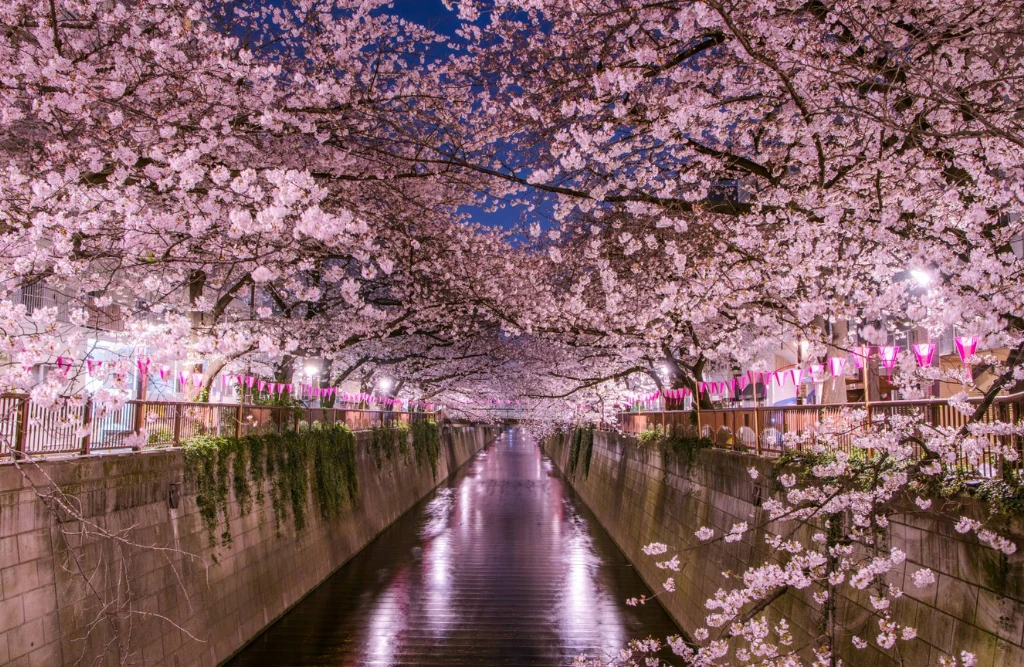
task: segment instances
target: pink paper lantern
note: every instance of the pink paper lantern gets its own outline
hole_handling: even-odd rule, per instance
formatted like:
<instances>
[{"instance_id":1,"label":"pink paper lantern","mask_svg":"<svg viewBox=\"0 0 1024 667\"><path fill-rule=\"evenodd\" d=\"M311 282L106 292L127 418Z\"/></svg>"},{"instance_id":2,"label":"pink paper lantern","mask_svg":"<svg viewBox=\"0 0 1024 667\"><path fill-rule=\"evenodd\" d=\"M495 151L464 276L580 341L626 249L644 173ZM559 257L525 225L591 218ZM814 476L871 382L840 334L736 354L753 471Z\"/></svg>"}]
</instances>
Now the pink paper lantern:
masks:
<instances>
[{"instance_id":1,"label":"pink paper lantern","mask_svg":"<svg viewBox=\"0 0 1024 667\"><path fill-rule=\"evenodd\" d=\"M845 367L848 360L844 357L828 357L828 366L832 377L840 377L844 375Z\"/></svg>"},{"instance_id":2,"label":"pink paper lantern","mask_svg":"<svg viewBox=\"0 0 1024 667\"><path fill-rule=\"evenodd\" d=\"M814 363L810 365L810 372L812 376L816 376L823 373L825 368L824 364Z\"/></svg>"},{"instance_id":3,"label":"pink paper lantern","mask_svg":"<svg viewBox=\"0 0 1024 667\"><path fill-rule=\"evenodd\" d=\"M866 345L863 345L852 348L852 358L857 369L863 369L865 364L871 353L871 347Z\"/></svg>"},{"instance_id":4,"label":"pink paper lantern","mask_svg":"<svg viewBox=\"0 0 1024 667\"><path fill-rule=\"evenodd\" d=\"M896 363L898 356L899 346L884 346L879 348L879 351L883 366L886 368L887 373L891 378L891 373Z\"/></svg>"},{"instance_id":5,"label":"pink paper lantern","mask_svg":"<svg viewBox=\"0 0 1024 667\"><path fill-rule=\"evenodd\" d=\"M923 343L919 344L911 345L911 349L921 367L927 367L931 366L936 348L935 344L931 343Z\"/></svg>"},{"instance_id":6,"label":"pink paper lantern","mask_svg":"<svg viewBox=\"0 0 1024 667\"><path fill-rule=\"evenodd\" d=\"M796 368L790 370L790 375L792 379L795 386L799 387L802 378L803 370Z\"/></svg>"},{"instance_id":7,"label":"pink paper lantern","mask_svg":"<svg viewBox=\"0 0 1024 667\"><path fill-rule=\"evenodd\" d=\"M954 338L954 345L963 364L967 366L967 359L975 355L979 342L978 336L961 336Z\"/></svg>"}]
</instances>

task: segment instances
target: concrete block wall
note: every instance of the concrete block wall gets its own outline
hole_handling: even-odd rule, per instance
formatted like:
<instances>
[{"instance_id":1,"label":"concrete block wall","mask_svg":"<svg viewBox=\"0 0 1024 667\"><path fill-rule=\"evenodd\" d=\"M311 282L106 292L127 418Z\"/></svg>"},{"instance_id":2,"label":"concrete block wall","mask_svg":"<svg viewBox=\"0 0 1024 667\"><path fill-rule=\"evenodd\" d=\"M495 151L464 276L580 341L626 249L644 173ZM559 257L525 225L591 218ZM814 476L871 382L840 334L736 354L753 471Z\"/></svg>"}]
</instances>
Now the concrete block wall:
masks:
<instances>
[{"instance_id":1,"label":"concrete block wall","mask_svg":"<svg viewBox=\"0 0 1024 667\"><path fill-rule=\"evenodd\" d=\"M278 528L268 486L244 517L232 491L228 502L232 543L212 546L195 504L195 491L186 481L182 451L170 450L47 461L18 470L10 463L0 465L0 664L21 667L51 666L60 664L210 666L224 662L494 438L497 432L481 426L452 426L442 430L442 449L436 478L427 463L416 465L414 453L384 461L379 470L370 451L370 433L356 433L359 500L332 520L322 520L312 487L307 500L305 529L297 534L290 518ZM37 491L47 494L55 483L80 507L87 522L68 522L66 513L49 509ZM99 527L127 541L95 536ZM153 545L154 549L138 549L130 543ZM173 495L178 495L177 508L170 507Z\"/></svg>"},{"instance_id":2,"label":"concrete block wall","mask_svg":"<svg viewBox=\"0 0 1024 667\"><path fill-rule=\"evenodd\" d=\"M739 542L729 544L719 541L701 546L693 533L702 526L713 527L719 536L738 522L759 526L766 518L761 504L771 490L773 462L744 453L706 449L689 468L677 461L666 462L658 449L639 446L635 439L608 432L595 432L589 475L579 466L569 482L654 591L660 590L668 573L655 567L657 559L642 554L642 546L656 541L684 551L682 572L675 575L676 592L658 598L686 633L705 626L705 601L721 588L727 590L740 586L737 576L749 568L780 557L765 544L765 535L782 531L782 526L770 524L748 534ZM846 641L840 655L848 665L873 665L935 665L940 657L967 650L978 655L978 667L1001 667L1024 664L1024 558L1019 554L1007 558L952 529L956 518L963 514L984 519L985 507L968 501L957 507L943 506L896 516L891 520L890 545L908 553L906 566L890 574L889 581L906 591L896 605L897 621L917 627L919 639L897 643L899 654L874 646L855 651ZM810 590L789 592L771 604L769 619L787 618L797 645L812 645L822 626L822 613ZM872 616L868 590L838 599L838 623L845 635L855 634L871 641L878 633L877 618ZM571 438L564 436L547 439L543 448L560 470L567 472ZM937 583L920 590L911 583L910 574L924 566L936 572ZM1024 526L1019 520L1003 526L1024 551ZM812 527L797 528L794 539L810 540ZM752 466L760 472L756 482L747 471Z\"/></svg>"}]
</instances>

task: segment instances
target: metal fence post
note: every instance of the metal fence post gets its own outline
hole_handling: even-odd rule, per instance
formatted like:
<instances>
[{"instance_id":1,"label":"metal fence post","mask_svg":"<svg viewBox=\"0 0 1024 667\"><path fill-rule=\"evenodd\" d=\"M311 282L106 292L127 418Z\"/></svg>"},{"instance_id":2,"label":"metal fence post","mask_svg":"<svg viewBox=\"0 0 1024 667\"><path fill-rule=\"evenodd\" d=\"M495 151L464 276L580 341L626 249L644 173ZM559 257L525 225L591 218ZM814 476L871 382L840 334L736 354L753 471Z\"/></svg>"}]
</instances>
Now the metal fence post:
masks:
<instances>
[{"instance_id":1,"label":"metal fence post","mask_svg":"<svg viewBox=\"0 0 1024 667\"><path fill-rule=\"evenodd\" d=\"M175 446L180 446L181 442L181 422L182 404L174 404L173 441Z\"/></svg>"},{"instance_id":2,"label":"metal fence post","mask_svg":"<svg viewBox=\"0 0 1024 667\"><path fill-rule=\"evenodd\" d=\"M16 459L21 459L27 450L28 440L29 418L29 400L28 396L19 398L18 413L18 426L13 453Z\"/></svg>"},{"instance_id":3,"label":"metal fence post","mask_svg":"<svg viewBox=\"0 0 1024 667\"><path fill-rule=\"evenodd\" d=\"M754 427L753 427L755 438L755 452L757 456L761 456L761 445L759 424L758 411L755 397L755 405L753 409L753 421ZM756 391L756 384L755 386L755 393Z\"/></svg>"},{"instance_id":4,"label":"metal fence post","mask_svg":"<svg viewBox=\"0 0 1024 667\"><path fill-rule=\"evenodd\" d=\"M129 404L133 405L135 411L134 416L133 430L137 434L141 434L145 424L145 404L141 401L136 401ZM141 444L131 448L134 451L141 451L142 447Z\"/></svg>"},{"instance_id":5,"label":"metal fence post","mask_svg":"<svg viewBox=\"0 0 1024 667\"><path fill-rule=\"evenodd\" d=\"M92 398L88 397L84 405L82 421L82 429L84 433L81 440L81 455L90 455L92 426L92 413L93 405Z\"/></svg>"}]
</instances>

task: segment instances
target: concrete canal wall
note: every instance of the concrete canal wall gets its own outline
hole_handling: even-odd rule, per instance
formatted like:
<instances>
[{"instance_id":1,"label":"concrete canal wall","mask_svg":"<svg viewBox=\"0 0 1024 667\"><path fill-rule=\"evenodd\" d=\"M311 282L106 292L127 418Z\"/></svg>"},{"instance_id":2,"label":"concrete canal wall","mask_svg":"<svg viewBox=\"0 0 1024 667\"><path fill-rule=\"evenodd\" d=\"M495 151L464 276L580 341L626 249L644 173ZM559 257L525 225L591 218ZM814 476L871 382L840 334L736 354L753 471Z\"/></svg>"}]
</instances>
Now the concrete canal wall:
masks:
<instances>
[{"instance_id":1,"label":"concrete canal wall","mask_svg":"<svg viewBox=\"0 0 1024 667\"><path fill-rule=\"evenodd\" d=\"M542 446L653 590L660 590L667 573L655 567L655 559L642 554L641 547L656 540L682 550L698 545L693 533L702 526L713 527L719 536L740 521L759 526L765 514L760 505L771 489L773 462L733 451L705 450L688 466L677 460L666 462L660 450L639 446L634 438L595 431L588 469L580 462L570 475L571 435L553 437ZM936 665L941 657L967 650L977 654L979 667L1024 665L1024 562L1020 552L1008 558L955 531L950 516L963 514L983 518L984 507L970 504L954 511L918 513L898 516L892 521L891 544L909 554L906 567L890 574L890 581L905 590L905 596L897 601L897 621L917 627L919 639L897 643L905 665ZM729 590L741 583L730 576L777 557L763 541L769 527L746 534L742 541L730 544L717 541L690 552L681 573L675 575L677 592L659 599L684 631L691 632L705 625L705 601L721 588ZM788 593L772 604L771 614L788 618L797 646L811 644L822 628L820 607L813 602L810 590ZM862 596L839 599L839 622L845 632L873 640L878 633L877 619L871 616L867 590ZM850 665L898 665L895 653L872 646L860 651L844 650L840 656ZM908 575L924 566L936 572L936 583L924 589L915 588ZM1019 520L1005 528L1024 551L1024 530ZM752 466L760 470L759 482L753 481L747 471ZM809 540L809 529L795 535Z\"/></svg>"},{"instance_id":2,"label":"concrete canal wall","mask_svg":"<svg viewBox=\"0 0 1024 667\"><path fill-rule=\"evenodd\" d=\"M47 461L22 473L10 463L0 465L0 664L31 667L81 663L192 666L212 666L224 662L495 437L497 430L474 426L443 427L436 474L412 452L385 457L375 456L369 432L357 432L355 448L358 495L354 503L347 500L338 517L324 520L312 487L305 502L306 527L297 532L293 521L277 521L274 499L271 476L254 493L245 515L230 481L224 490L232 541L213 546L196 501L196 485L188 479L181 449ZM87 521L73 521L58 507L49 510L37 490L47 495L55 485L61 488ZM156 546L165 550L139 549L128 542ZM227 527L220 517L216 531L219 535ZM96 537L98 526L111 535Z\"/></svg>"}]
</instances>

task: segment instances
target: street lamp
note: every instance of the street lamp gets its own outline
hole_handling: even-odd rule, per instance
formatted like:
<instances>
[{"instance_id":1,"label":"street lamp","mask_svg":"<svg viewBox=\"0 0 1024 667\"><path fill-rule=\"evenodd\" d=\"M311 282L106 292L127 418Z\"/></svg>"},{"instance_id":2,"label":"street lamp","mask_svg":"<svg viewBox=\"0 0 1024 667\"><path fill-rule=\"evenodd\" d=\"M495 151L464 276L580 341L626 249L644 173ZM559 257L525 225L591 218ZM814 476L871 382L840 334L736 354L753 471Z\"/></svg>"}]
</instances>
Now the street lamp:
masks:
<instances>
[{"instance_id":1,"label":"street lamp","mask_svg":"<svg viewBox=\"0 0 1024 667\"><path fill-rule=\"evenodd\" d=\"M912 269L909 273L913 280L917 283L919 287L927 287L932 281L932 276L927 272L921 269Z\"/></svg>"}]
</instances>

